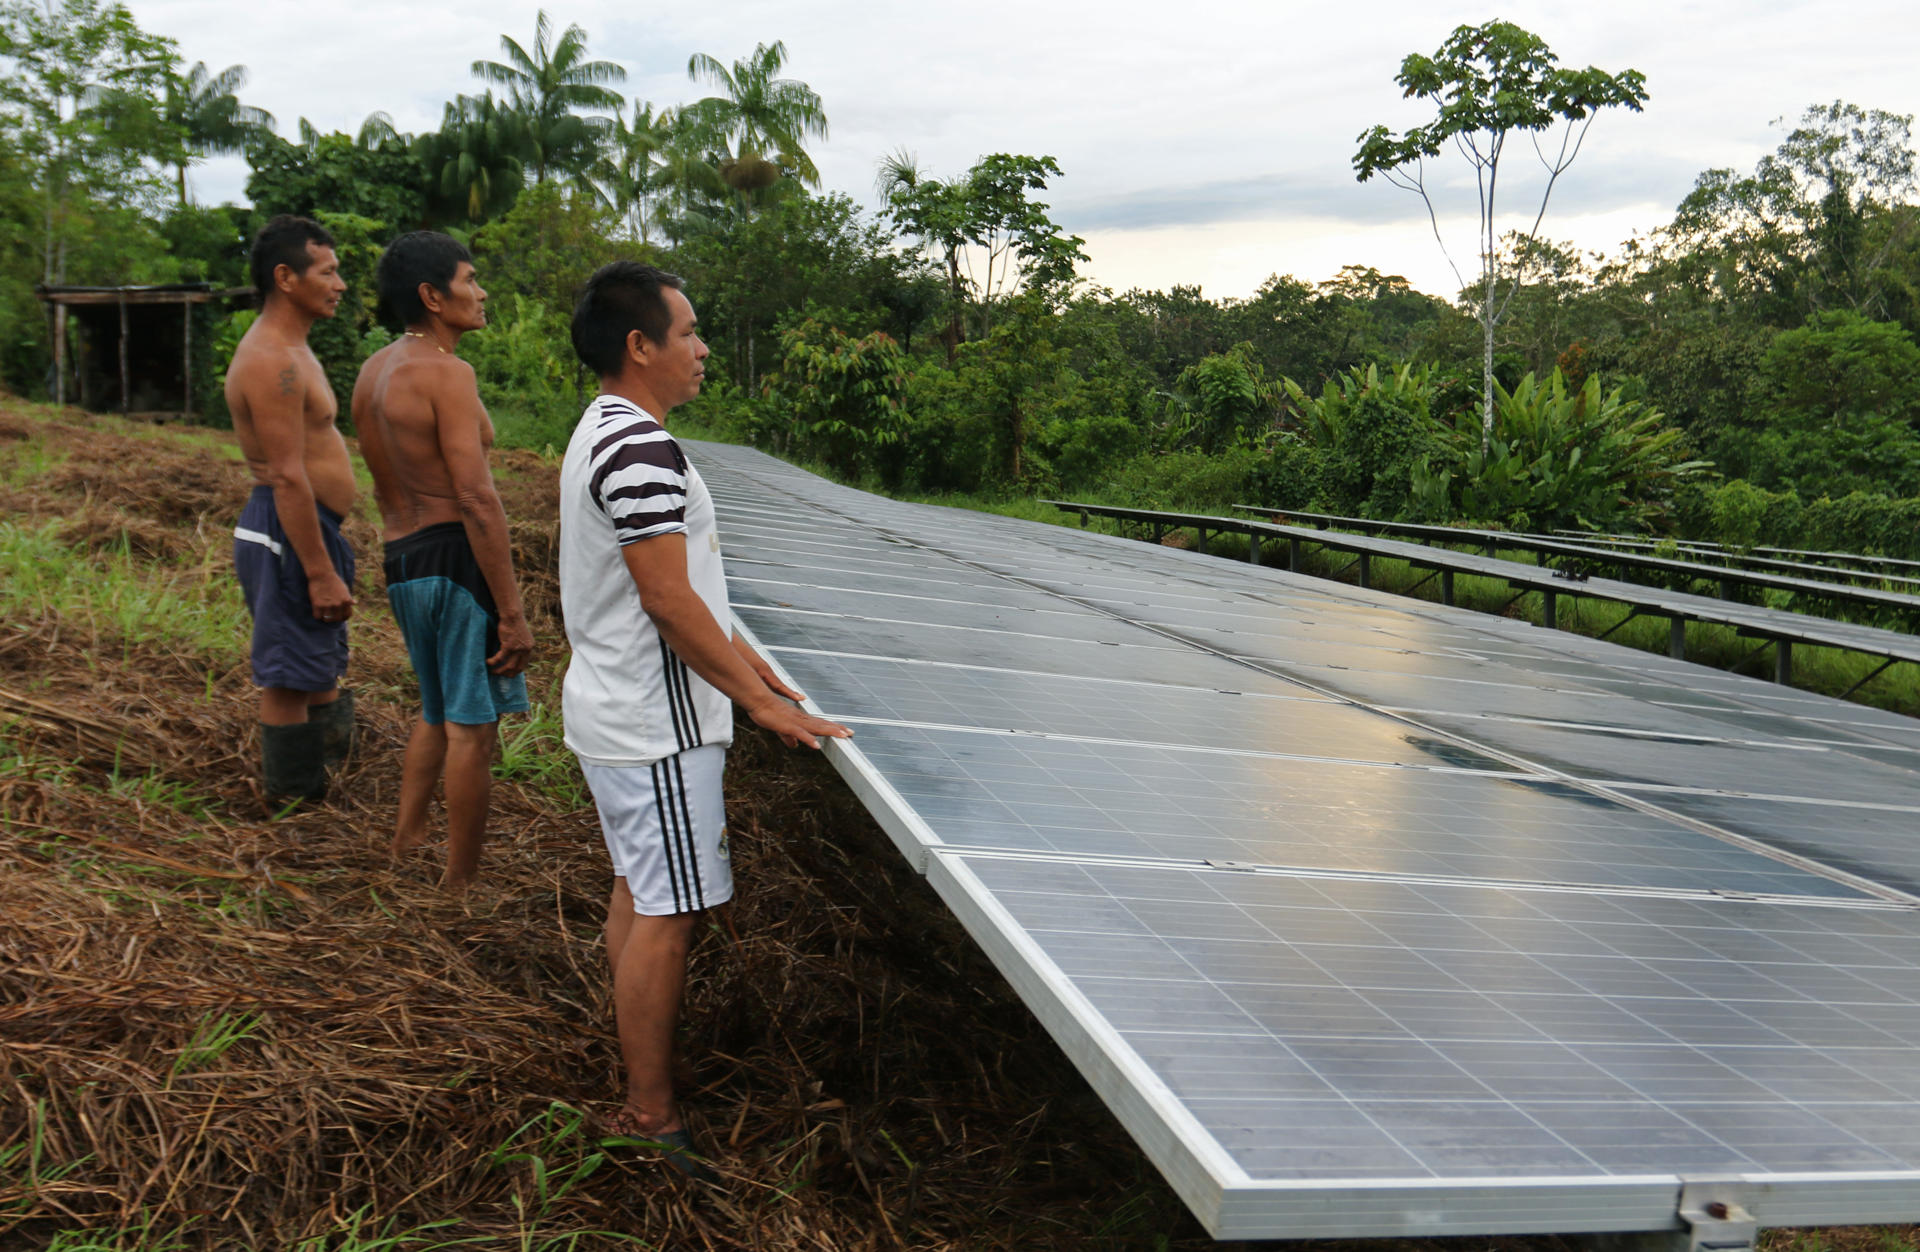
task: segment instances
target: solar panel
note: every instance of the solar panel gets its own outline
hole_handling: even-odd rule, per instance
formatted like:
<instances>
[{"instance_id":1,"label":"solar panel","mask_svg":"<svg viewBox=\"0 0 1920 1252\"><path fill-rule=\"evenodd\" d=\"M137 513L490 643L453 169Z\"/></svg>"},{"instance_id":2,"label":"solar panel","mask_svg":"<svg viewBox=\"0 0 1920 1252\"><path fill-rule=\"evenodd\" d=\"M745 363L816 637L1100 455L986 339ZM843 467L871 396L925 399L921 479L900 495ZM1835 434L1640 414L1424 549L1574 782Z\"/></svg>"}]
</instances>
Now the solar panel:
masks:
<instances>
[{"instance_id":1,"label":"solar panel","mask_svg":"<svg viewBox=\"0 0 1920 1252\"><path fill-rule=\"evenodd\" d=\"M858 729L832 759L1208 1228L1221 1238L1673 1229L1704 1187L1747 1208L1761 1224L1920 1220L1920 723L1590 640L1090 532L890 501L833 485L747 449L694 446L720 512L738 626L828 714Z\"/></svg>"}]
</instances>

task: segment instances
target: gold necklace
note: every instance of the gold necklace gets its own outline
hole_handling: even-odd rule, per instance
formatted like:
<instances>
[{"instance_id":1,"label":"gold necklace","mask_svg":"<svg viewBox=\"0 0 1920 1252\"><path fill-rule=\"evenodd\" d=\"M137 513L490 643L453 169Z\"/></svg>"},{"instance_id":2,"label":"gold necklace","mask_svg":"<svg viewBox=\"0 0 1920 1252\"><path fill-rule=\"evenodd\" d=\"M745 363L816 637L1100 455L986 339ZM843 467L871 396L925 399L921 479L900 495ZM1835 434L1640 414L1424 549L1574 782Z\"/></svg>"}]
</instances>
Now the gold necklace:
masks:
<instances>
[{"instance_id":1,"label":"gold necklace","mask_svg":"<svg viewBox=\"0 0 1920 1252\"><path fill-rule=\"evenodd\" d=\"M447 348L441 344L431 336L423 333L408 330L403 332L405 336L425 340L434 343L434 346L443 354L450 354Z\"/></svg>"}]
</instances>

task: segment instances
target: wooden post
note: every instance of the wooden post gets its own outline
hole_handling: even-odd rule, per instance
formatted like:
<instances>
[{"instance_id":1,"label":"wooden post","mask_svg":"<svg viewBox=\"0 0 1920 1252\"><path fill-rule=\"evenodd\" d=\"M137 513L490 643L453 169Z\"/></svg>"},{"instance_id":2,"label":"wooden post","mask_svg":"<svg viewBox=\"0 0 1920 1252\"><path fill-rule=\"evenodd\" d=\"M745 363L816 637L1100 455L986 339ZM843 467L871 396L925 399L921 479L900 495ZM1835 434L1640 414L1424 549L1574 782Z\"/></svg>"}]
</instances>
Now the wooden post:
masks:
<instances>
[{"instance_id":1,"label":"wooden post","mask_svg":"<svg viewBox=\"0 0 1920 1252\"><path fill-rule=\"evenodd\" d=\"M130 416L129 328L128 307L123 293L119 300L119 325L120 329L119 350L119 367L123 417Z\"/></svg>"},{"instance_id":2,"label":"wooden post","mask_svg":"<svg viewBox=\"0 0 1920 1252\"><path fill-rule=\"evenodd\" d=\"M182 419L183 423L191 423L192 415L192 323L194 304L189 300L183 304L184 313L183 326L183 378Z\"/></svg>"},{"instance_id":3,"label":"wooden post","mask_svg":"<svg viewBox=\"0 0 1920 1252\"><path fill-rule=\"evenodd\" d=\"M67 307L56 298L52 303L54 322L55 393L55 404L63 407L66 402Z\"/></svg>"}]
</instances>

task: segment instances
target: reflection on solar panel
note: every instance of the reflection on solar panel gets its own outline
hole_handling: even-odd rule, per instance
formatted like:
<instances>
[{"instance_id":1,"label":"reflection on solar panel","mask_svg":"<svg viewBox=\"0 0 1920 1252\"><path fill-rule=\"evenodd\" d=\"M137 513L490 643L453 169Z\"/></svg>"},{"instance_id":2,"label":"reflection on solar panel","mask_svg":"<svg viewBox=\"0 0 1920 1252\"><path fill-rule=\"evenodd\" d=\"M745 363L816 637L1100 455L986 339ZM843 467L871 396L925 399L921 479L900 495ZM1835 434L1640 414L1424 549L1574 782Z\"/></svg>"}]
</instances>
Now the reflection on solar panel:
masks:
<instances>
[{"instance_id":1,"label":"reflection on solar panel","mask_svg":"<svg viewBox=\"0 0 1920 1252\"><path fill-rule=\"evenodd\" d=\"M1219 1238L1686 1229L1734 1243L1758 1225L1920 1220L1920 725L1909 719L1525 625L1062 528L889 501L831 485L752 451L700 444L694 451L719 505L738 624L827 714L858 728L834 762L1204 1223Z\"/></svg>"}]
</instances>

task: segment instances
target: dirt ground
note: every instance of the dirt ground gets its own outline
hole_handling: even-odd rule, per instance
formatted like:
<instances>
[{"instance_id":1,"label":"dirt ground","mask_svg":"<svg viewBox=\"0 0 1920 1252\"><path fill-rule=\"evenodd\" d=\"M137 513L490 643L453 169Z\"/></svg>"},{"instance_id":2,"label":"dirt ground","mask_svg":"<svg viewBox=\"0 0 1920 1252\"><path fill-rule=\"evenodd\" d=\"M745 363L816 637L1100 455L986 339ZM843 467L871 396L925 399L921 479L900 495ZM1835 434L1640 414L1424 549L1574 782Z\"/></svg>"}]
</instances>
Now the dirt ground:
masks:
<instances>
[{"instance_id":1,"label":"dirt ground","mask_svg":"<svg viewBox=\"0 0 1920 1252\"><path fill-rule=\"evenodd\" d=\"M269 822L254 783L257 749L243 638L224 651L135 639L47 604L0 625L0 1248L44 1248L78 1230L119 1233L99 1247L426 1248L444 1243L486 1248L915 1249L1199 1249L1212 1244L1013 994L825 765L748 730L732 755L727 796L741 898L701 936L683 1032L689 1118L727 1177L717 1189L684 1184L643 1151L602 1144L590 1117L613 1108L617 1062L599 930L610 879L593 813L568 801L567 763L554 757L499 784L482 884L463 900L437 889L437 847L399 866L385 856L412 691L397 633L378 593L377 534L364 510L347 529L363 560L353 670L363 739L327 804ZM220 577L247 474L216 436L160 431L0 401L0 521L53 527L70 550L132 554L145 568ZM500 478L541 656L530 678L535 700L555 703L563 656L553 567L555 464L518 452L500 457ZM1913 1230L1772 1233L1777 1247L1867 1252L1914 1246ZM1478 1239L1301 1247L1560 1249L1562 1240Z\"/></svg>"}]
</instances>

